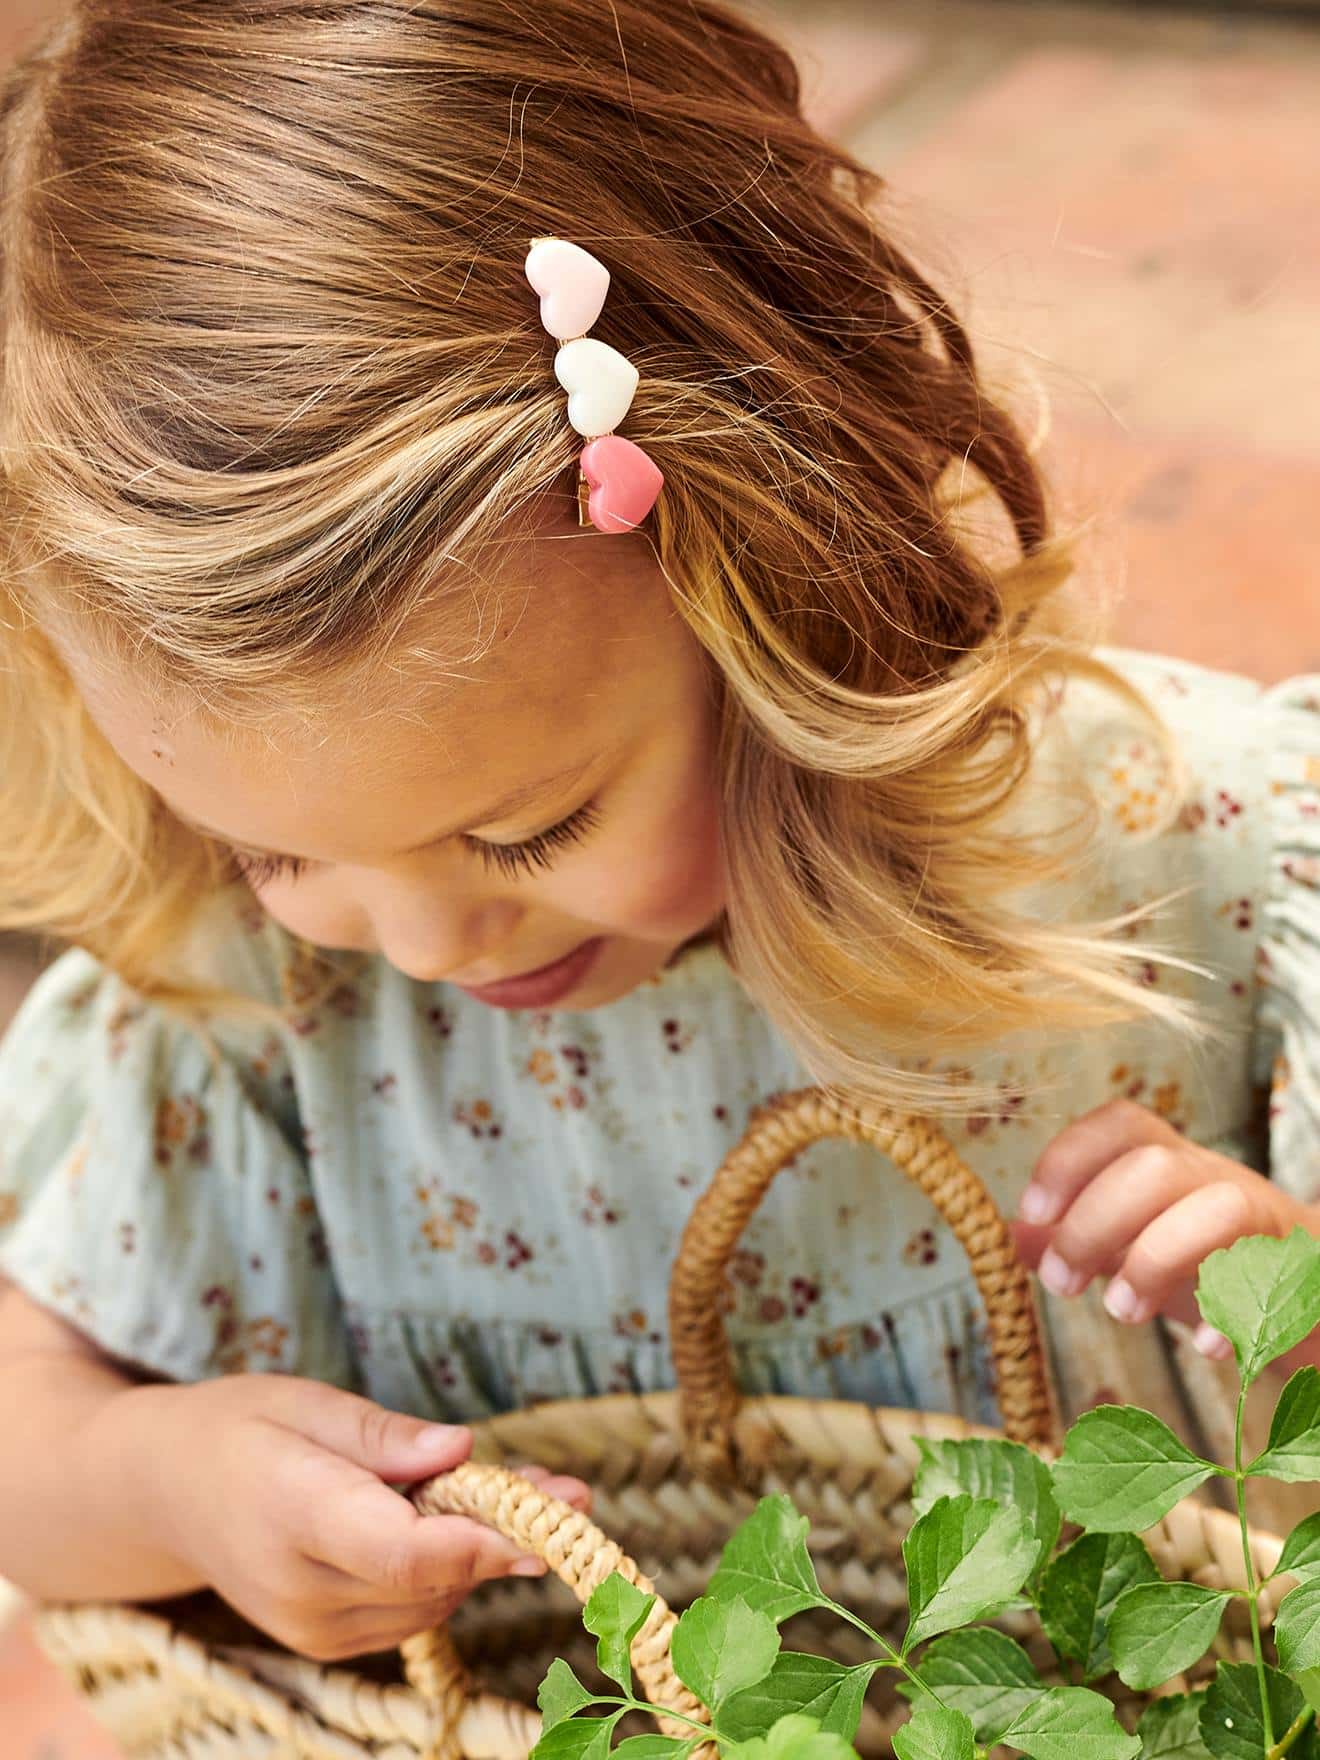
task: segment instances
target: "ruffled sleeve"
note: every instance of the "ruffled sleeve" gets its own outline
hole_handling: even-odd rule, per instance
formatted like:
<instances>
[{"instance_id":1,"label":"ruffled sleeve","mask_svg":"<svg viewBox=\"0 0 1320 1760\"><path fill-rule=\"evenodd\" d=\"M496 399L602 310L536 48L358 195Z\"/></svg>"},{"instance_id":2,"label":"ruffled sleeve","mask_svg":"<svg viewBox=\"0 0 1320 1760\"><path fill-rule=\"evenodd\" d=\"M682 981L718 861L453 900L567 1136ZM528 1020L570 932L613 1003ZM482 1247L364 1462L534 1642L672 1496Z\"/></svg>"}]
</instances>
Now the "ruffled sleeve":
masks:
<instances>
[{"instance_id":1,"label":"ruffled sleeve","mask_svg":"<svg viewBox=\"0 0 1320 1760\"><path fill-rule=\"evenodd\" d=\"M142 998L82 951L59 958L31 990L0 1047L0 1273L83 1332L110 1354L170 1379L192 1381L241 1370L290 1372L353 1387L354 1377L340 1307L313 1199L280 1034L269 1027L216 1030L215 1043Z\"/></svg>"},{"instance_id":2,"label":"ruffled sleeve","mask_svg":"<svg viewBox=\"0 0 1320 1760\"><path fill-rule=\"evenodd\" d=\"M1307 1203L1320 1199L1320 678L1319 674L1285 681L1265 694L1261 705L1272 723L1269 782L1273 838L1270 876L1257 959L1258 988L1256 1078L1270 1093L1270 1170L1273 1180Z\"/></svg>"}]
</instances>

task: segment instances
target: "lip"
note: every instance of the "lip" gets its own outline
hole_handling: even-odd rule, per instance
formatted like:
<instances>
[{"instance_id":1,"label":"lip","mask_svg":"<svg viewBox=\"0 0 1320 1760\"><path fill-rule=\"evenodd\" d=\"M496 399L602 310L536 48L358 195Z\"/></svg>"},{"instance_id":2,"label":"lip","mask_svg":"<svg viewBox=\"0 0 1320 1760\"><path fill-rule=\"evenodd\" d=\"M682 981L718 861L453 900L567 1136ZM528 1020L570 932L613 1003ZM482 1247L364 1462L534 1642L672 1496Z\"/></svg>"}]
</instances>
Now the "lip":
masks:
<instances>
[{"instance_id":1,"label":"lip","mask_svg":"<svg viewBox=\"0 0 1320 1760\"><path fill-rule=\"evenodd\" d=\"M546 1008L563 998L579 985L595 961L604 941L597 936L581 944L558 961L524 974L482 987L457 985L466 994L487 1005L511 1009Z\"/></svg>"}]
</instances>

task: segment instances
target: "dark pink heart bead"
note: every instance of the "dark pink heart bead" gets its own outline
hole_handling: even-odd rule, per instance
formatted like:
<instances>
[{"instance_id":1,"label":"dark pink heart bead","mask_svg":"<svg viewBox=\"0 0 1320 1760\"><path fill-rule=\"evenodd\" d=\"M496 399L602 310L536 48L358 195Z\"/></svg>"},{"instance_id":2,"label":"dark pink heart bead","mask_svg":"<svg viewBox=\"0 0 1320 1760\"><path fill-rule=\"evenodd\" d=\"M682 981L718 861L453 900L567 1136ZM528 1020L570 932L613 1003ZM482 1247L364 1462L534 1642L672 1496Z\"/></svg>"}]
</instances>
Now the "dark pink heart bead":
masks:
<instances>
[{"instance_id":1,"label":"dark pink heart bead","mask_svg":"<svg viewBox=\"0 0 1320 1760\"><path fill-rule=\"evenodd\" d=\"M635 530L644 520L654 506L664 482L662 473L645 452L632 442L614 433L589 441L580 454L580 469L591 487L588 503L588 513L592 523L602 532L619 533Z\"/></svg>"}]
</instances>

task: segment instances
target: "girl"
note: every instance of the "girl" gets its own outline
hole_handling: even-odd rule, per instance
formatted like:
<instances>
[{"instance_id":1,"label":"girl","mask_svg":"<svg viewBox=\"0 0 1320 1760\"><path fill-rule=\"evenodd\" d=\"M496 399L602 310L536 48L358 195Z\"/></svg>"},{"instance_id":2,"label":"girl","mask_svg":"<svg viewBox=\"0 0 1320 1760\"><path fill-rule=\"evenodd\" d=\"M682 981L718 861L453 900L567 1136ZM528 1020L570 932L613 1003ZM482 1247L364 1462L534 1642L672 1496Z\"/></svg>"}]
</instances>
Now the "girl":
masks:
<instances>
[{"instance_id":1,"label":"girl","mask_svg":"<svg viewBox=\"0 0 1320 1760\"><path fill-rule=\"evenodd\" d=\"M1071 563L1016 422L980 382L965 332L885 230L879 181L804 124L788 56L711 0L656 7L617 0L89 0L10 76L3 103L4 788L0 868L8 921L73 943L30 995L0 1059L3 1308L0 1568L36 1595L151 1597L210 1583L277 1639L319 1658L381 1648L442 1616L478 1578L532 1567L471 1524L418 1519L391 1486L459 1461L473 1416L535 1399L668 1384L662 1313L668 1265L693 1198L765 1093L813 1078L941 1114L1039 1261L1064 1406L1137 1398L1214 1447L1226 1421L1217 1339L1184 1335L1198 1261L1241 1233L1313 1224L1320 1165L1320 681L1277 687L1085 647L1059 593ZM867 1150L825 1145L780 1180L736 1260L730 1318L743 1385L995 1415L975 1294L943 1230Z\"/></svg>"}]
</instances>

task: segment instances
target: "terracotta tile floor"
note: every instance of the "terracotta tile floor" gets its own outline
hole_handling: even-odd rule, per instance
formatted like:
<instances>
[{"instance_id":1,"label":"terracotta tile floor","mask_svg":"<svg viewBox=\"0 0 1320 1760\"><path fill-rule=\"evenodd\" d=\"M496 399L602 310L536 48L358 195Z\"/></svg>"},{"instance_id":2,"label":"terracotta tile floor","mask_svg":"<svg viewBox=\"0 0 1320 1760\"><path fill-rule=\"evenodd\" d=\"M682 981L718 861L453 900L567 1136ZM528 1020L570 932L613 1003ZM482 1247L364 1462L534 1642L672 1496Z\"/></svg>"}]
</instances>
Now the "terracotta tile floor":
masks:
<instances>
[{"instance_id":1,"label":"terracotta tile floor","mask_svg":"<svg viewBox=\"0 0 1320 1760\"><path fill-rule=\"evenodd\" d=\"M1015 4L1008 0L760 0L757 8L801 50L811 114L888 177L893 221L940 285L963 305L987 367L996 375L1037 372L1054 408L1045 453L1066 515L1103 517L1082 566L1098 592L1120 587L1114 638L1272 679L1320 666L1320 550L1314 511L1320 500L1320 234L1314 215L1315 166L1320 160L1320 19L1214 9ZM0 1760L104 1760L107 1744L36 1663L20 1627L0 1647ZM0 0L0 56L49 10L45 0Z\"/></svg>"}]
</instances>

